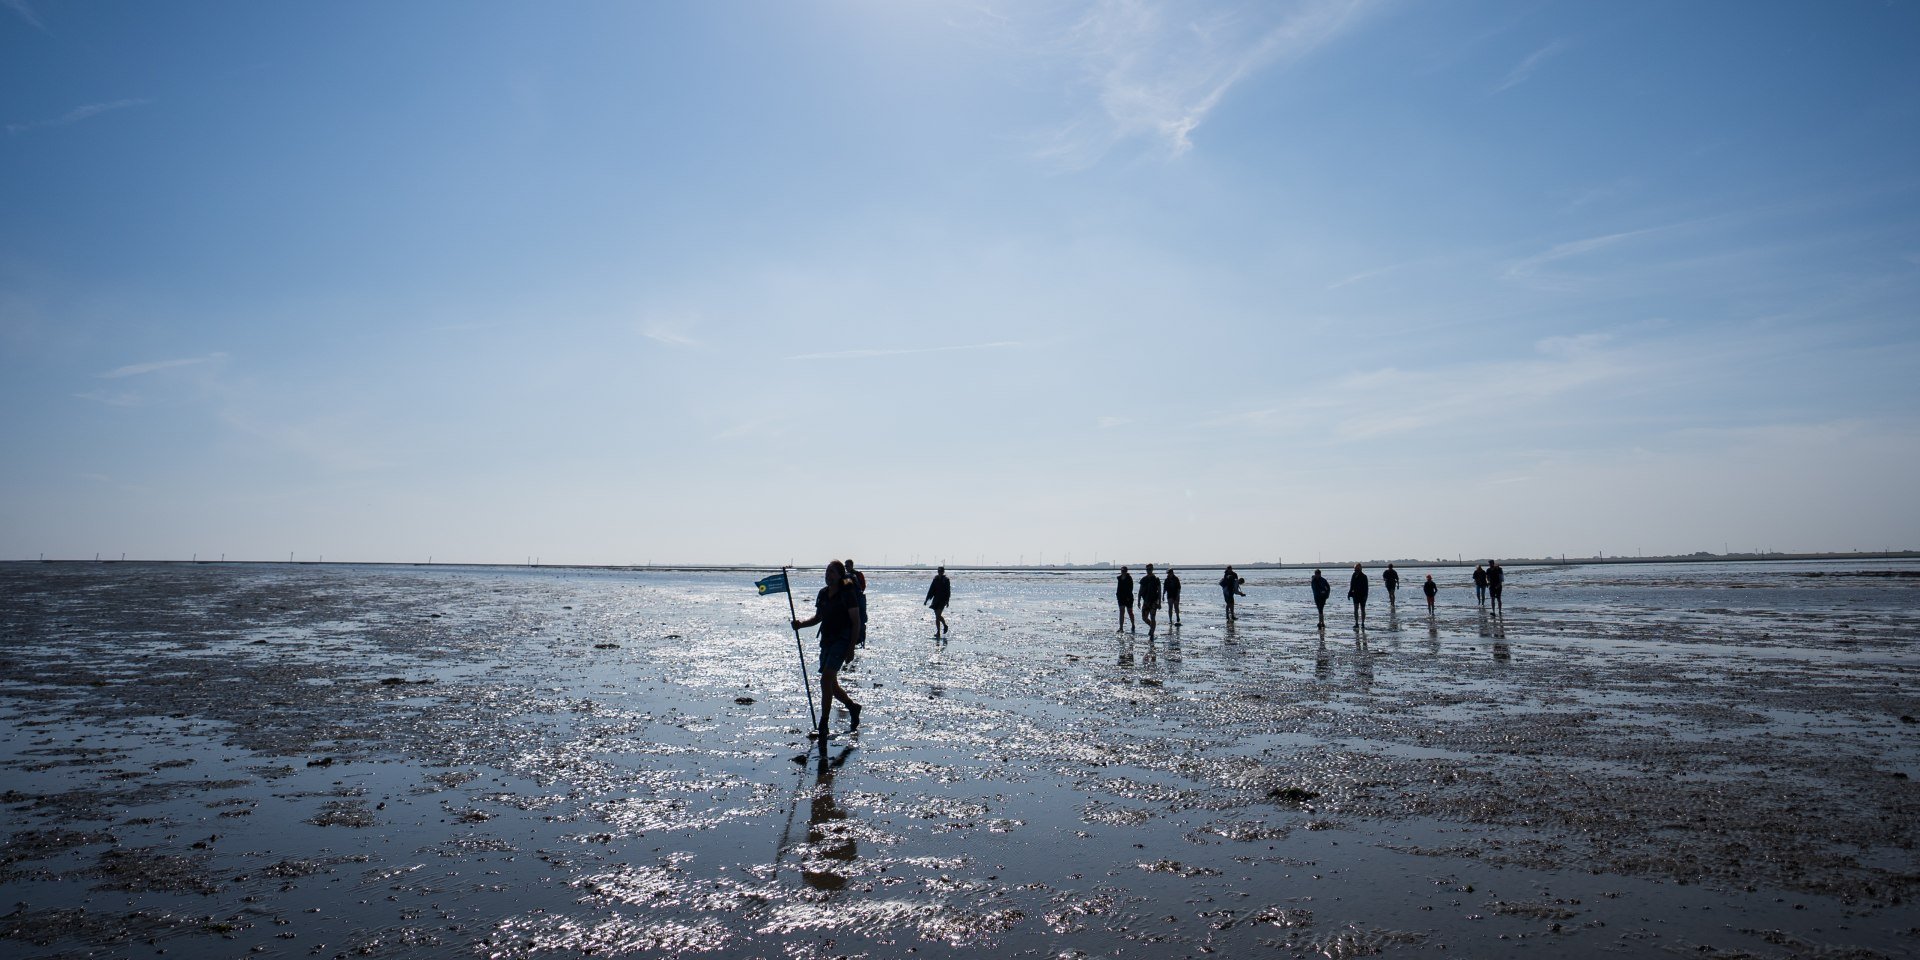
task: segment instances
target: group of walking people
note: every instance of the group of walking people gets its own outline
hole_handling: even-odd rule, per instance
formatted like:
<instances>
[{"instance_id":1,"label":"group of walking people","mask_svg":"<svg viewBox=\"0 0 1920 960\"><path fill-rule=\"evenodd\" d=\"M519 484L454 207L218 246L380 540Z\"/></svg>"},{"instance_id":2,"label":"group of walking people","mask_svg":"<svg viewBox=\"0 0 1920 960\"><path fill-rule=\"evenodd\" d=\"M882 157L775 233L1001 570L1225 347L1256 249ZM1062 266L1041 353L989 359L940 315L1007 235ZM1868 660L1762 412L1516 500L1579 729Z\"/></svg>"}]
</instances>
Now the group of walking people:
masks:
<instances>
[{"instance_id":1,"label":"group of walking people","mask_svg":"<svg viewBox=\"0 0 1920 960\"><path fill-rule=\"evenodd\" d=\"M1155 574L1154 564L1148 563L1138 585L1140 618L1147 620L1150 638L1156 635L1160 611L1164 600L1170 626L1180 625L1181 582L1173 567L1167 568L1165 579ZM1135 581L1128 566L1123 565L1117 578L1116 593L1120 631L1138 628L1135 616ZM1236 619L1234 600L1236 596L1244 596L1243 586L1245 582L1229 565L1218 582L1223 594L1228 620Z\"/></svg>"},{"instance_id":2,"label":"group of walking people","mask_svg":"<svg viewBox=\"0 0 1920 960\"><path fill-rule=\"evenodd\" d=\"M1491 594L1494 614L1503 614L1502 597L1505 572L1494 559L1477 565L1472 575L1478 603L1485 604ZM1352 605L1354 622L1358 626L1364 626L1371 581L1362 564L1356 563L1349 581L1348 599ZM1310 586L1318 617L1318 626L1324 627L1325 605L1331 593L1331 585L1317 568L1311 577ZM1390 561L1380 577L1388 595L1390 606L1397 606L1397 593L1402 577ZM1434 613L1439 589L1431 574L1427 574L1421 587L1430 617Z\"/></svg>"},{"instance_id":3,"label":"group of walking people","mask_svg":"<svg viewBox=\"0 0 1920 960\"><path fill-rule=\"evenodd\" d=\"M1153 564L1147 564L1138 585L1139 618L1147 621L1150 639L1157 633L1158 615L1164 599L1171 625L1180 625L1180 580L1170 567L1164 579L1155 574ZM1475 566L1472 576L1478 604L1492 603L1494 613L1503 614L1504 569L1494 559ZM1137 630L1135 611L1136 584L1128 566L1122 566L1116 581L1119 631ZM1356 625L1364 625L1372 580L1362 564L1355 563L1347 591ZM1244 596L1245 579L1228 566L1219 581L1228 622L1236 620L1235 597ZM1325 627L1325 607L1333 589L1321 570L1315 569L1310 580L1311 595L1317 611L1318 626ZM1402 577L1391 561L1380 576L1391 605L1397 605L1397 594ZM1430 615L1434 614L1439 586L1429 573L1420 587Z\"/></svg>"},{"instance_id":4,"label":"group of walking people","mask_svg":"<svg viewBox=\"0 0 1920 960\"><path fill-rule=\"evenodd\" d=\"M793 619L793 629L820 626L820 679L823 702L818 734L823 739L828 735L827 722L835 700L845 705L852 729L859 729L863 707L849 696L837 677L864 641L867 621L866 578L850 560L832 560L825 572L826 585L817 592L815 614L805 620ZM1154 564L1147 564L1137 585L1129 567L1122 565L1116 583L1119 631L1137 630L1139 618L1147 622L1150 638L1156 636L1163 607L1170 627L1181 625L1181 580L1173 568L1168 567L1164 577L1156 574ZM1475 566L1472 577L1478 604L1491 603L1495 615L1503 613L1504 570L1494 559ZM922 602L935 612L936 639L951 631L943 613L951 602L951 581L940 566ZM1355 564L1347 592L1356 626L1364 626L1371 582L1363 564ZM1228 622L1236 620L1235 598L1244 596L1245 578L1228 565L1218 581ZM1325 627L1325 607L1333 589L1321 570L1314 570L1309 584L1320 627ZM1380 576L1391 605L1397 605L1397 594L1402 578L1391 561ZM1430 616L1434 611L1439 587L1429 573L1421 586Z\"/></svg>"}]
</instances>

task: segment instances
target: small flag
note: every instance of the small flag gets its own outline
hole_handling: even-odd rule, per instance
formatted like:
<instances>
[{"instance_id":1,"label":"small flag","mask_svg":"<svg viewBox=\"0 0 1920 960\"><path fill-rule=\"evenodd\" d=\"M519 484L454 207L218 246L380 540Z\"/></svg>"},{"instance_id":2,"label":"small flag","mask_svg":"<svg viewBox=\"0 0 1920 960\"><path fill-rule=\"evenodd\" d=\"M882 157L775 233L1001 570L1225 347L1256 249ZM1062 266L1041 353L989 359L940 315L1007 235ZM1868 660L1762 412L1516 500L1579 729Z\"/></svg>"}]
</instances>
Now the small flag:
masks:
<instances>
[{"instance_id":1,"label":"small flag","mask_svg":"<svg viewBox=\"0 0 1920 960\"><path fill-rule=\"evenodd\" d=\"M789 591L789 587L786 572L781 572L757 581L755 585L759 594L764 595L771 593L785 593Z\"/></svg>"}]
</instances>

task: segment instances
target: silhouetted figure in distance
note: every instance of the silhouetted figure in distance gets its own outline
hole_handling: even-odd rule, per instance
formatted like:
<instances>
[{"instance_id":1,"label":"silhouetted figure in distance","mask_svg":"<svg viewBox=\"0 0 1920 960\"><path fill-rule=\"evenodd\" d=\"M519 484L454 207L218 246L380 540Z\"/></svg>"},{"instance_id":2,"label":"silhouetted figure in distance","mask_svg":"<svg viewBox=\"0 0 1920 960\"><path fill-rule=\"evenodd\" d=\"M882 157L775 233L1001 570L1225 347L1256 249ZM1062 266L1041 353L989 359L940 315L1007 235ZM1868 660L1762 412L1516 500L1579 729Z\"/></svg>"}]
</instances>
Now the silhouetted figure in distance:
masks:
<instances>
[{"instance_id":1,"label":"silhouetted figure in distance","mask_svg":"<svg viewBox=\"0 0 1920 960\"><path fill-rule=\"evenodd\" d=\"M1237 619L1235 607L1235 596L1245 596L1242 590L1245 580L1236 573L1232 567L1228 566L1219 582L1223 592L1227 618L1230 622Z\"/></svg>"},{"instance_id":2,"label":"silhouetted figure in distance","mask_svg":"<svg viewBox=\"0 0 1920 960\"><path fill-rule=\"evenodd\" d=\"M1503 601L1504 569L1498 564L1497 560L1489 560L1487 571L1488 589L1492 603L1493 612L1497 615L1503 615Z\"/></svg>"},{"instance_id":3,"label":"silhouetted figure in distance","mask_svg":"<svg viewBox=\"0 0 1920 960\"><path fill-rule=\"evenodd\" d=\"M944 609L950 604L951 590L950 581L944 571L944 566L939 566L923 602L931 607L936 616L936 638L949 630L943 614Z\"/></svg>"},{"instance_id":4,"label":"silhouetted figure in distance","mask_svg":"<svg viewBox=\"0 0 1920 960\"><path fill-rule=\"evenodd\" d=\"M1394 567L1393 563L1389 562L1386 569L1383 573L1383 583L1389 596L1390 607L1397 605L1397 590L1400 580L1400 575Z\"/></svg>"},{"instance_id":5,"label":"silhouetted figure in distance","mask_svg":"<svg viewBox=\"0 0 1920 960\"><path fill-rule=\"evenodd\" d=\"M1435 605L1438 587L1431 574L1427 574L1422 587L1422 591L1426 599L1428 611L1430 618L1434 613Z\"/></svg>"},{"instance_id":6,"label":"silhouetted figure in distance","mask_svg":"<svg viewBox=\"0 0 1920 960\"><path fill-rule=\"evenodd\" d=\"M1180 624L1180 597L1181 583L1173 568L1169 568L1164 579L1164 589L1170 625L1176 626Z\"/></svg>"},{"instance_id":7,"label":"silhouetted figure in distance","mask_svg":"<svg viewBox=\"0 0 1920 960\"><path fill-rule=\"evenodd\" d=\"M1137 623L1134 619L1134 582L1127 566L1123 566L1117 579L1116 596L1119 607L1120 631L1125 632L1131 623L1137 630Z\"/></svg>"},{"instance_id":8,"label":"silhouetted figure in distance","mask_svg":"<svg viewBox=\"0 0 1920 960\"><path fill-rule=\"evenodd\" d=\"M1324 577L1321 570L1317 569L1313 573L1310 584L1313 601L1316 607L1318 618L1318 626L1324 630L1324 607L1331 594L1330 584Z\"/></svg>"},{"instance_id":9,"label":"silhouetted figure in distance","mask_svg":"<svg viewBox=\"0 0 1920 960\"><path fill-rule=\"evenodd\" d=\"M1155 575L1153 565L1148 563L1140 583L1140 606L1141 614L1148 623L1150 640L1156 636L1157 624L1157 614L1161 603L1162 585L1159 577Z\"/></svg>"},{"instance_id":10,"label":"silhouetted figure in distance","mask_svg":"<svg viewBox=\"0 0 1920 960\"><path fill-rule=\"evenodd\" d=\"M1354 622L1356 626L1363 625L1365 620L1365 609L1370 585L1370 581L1361 564L1356 563L1351 577L1348 596L1353 605Z\"/></svg>"},{"instance_id":11,"label":"silhouetted figure in distance","mask_svg":"<svg viewBox=\"0 0 1920 960\"><path fill-rule=\"evenodd\" d=\"M854 561L850 558L844 561L845 574L857 592L860 622L856 639L856 646L864 646L868 619L866 591L867 582L863 572L856 570Z\"/></svg>"},{"instance_id":12,"label":"silhouetted figure in distance","mask_svg":"<svg viewBox=\"0 0 1920 960\"><path fill-rule=\"evenodd\" d=\"M1484 566L1477 563L1472 575L1476 596L1476 603L1485 605L1488 583L1488 575Z\"/></svg>"}]
</instances>

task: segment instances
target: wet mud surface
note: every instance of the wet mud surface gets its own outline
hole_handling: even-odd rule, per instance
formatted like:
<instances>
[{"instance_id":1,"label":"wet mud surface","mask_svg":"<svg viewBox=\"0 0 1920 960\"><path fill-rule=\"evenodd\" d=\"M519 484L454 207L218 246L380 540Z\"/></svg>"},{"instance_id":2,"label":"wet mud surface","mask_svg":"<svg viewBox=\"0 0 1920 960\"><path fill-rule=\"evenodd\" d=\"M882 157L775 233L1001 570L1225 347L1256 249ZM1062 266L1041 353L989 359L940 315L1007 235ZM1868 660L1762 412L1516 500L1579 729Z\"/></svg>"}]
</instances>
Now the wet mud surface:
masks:
<instances>
[{"instance_id":1,"label":"wet mud surface","mask_svg":"<svg viewBox=\"0 0 1920 960\"><path fill-rule=\"evenodd\" d=\"M0 956L26 958L122 956L518 957L667 954L724 957L1077 956L1633 956L1862 958L1919 956L1920 582L1910 564L1780 564L1513 569L1504 617L1485 616L1467 588L1448 581L1433 619L1415 594L1395 612L1376 597L1364 632L1341 611L1316 631L1302 576L1256 574L1230 628L1212 590L1188 589L1183 627L1157 637L1113 631L1111 583L1101 574L966 574L956 577L951 639L935 642L920 574L873 575L871 641L844 680L866 706L862 730L812 750L786 602L752 592L757 574L274 565L0 564Z\"/></svg>"}]
</instances>

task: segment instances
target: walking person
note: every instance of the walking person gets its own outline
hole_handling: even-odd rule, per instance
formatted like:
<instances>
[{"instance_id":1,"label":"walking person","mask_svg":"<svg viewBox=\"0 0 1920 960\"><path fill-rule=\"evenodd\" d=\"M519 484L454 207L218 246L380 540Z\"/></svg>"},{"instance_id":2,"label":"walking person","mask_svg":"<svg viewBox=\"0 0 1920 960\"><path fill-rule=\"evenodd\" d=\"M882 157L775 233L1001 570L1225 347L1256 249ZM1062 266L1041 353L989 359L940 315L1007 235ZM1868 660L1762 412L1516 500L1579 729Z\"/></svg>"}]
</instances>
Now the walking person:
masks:
<instances>
[{"instance_id":1,"label":"walking person","mask_svg":"<svg viewBox=\"0 0 1920 960\"><path fill-rule=\"evenodd\" d=\"M1488 576L1484 565L1477 563L1472 575L1476 596L1476 602L1481 605L1485 604L1488 585Z\"/></svg>"},{"instance_id":2,"label":"walking person","mask_svg":"<svg viewBox=\"0 0 1920 960\"><path fill-rule=\"evenodd\" d=\"M1435 605L1438 587L1431 574L1427 574L1421 589L1426 600L1429 616L1432 617L1435 611Z\"/></svg>"},{"instance_id":3,"label":"walking person","mask_svg":"<svg viewBox=\"0 0 1920 960\"><path fill-rule=\"evenodd\" d=\"M1123 566L1117 579L1116 594L1119 610L1119 632L1125 632L1131 622L1137 631L1137 624L1134 620L1134 582L1127 566Z\"/></svg>"},{"instance_id":4,"label":"walking person","mask_svg":"<svg viewBox=\"0 0 1920 960\"><path fill-rule=\"evenodd\" d=\"M1170 626L1178 626L1180 622L1180 611L1179 607L1181 583L1173 568L1169 568L1164 579L1164 590Z\"/></svg>"},{"instance_id":5,"label":"walking person","mask_svg":"<svg viewBox=\"0 0 1920 960\"><path fill-rule=\"evenodd\" d=\"M1222 588L1227 618L1230 621L1236 620L1235 601L1235 596L1244 596L1243 587L1245 580L1236 573L1232 567L1227 566L1219 583Z\"/></svg>"},{"instance_id":6,"label":"walking person","mask_svg":"<svg viewBox=\"0 0 1920 960\"><path fill-rule=\"evenodd\" d=\"M1383 573L1382 580L1389 597L1390 607L1397 605L1396 593L1400 580L1400 575L1394 567L1393 563L1389 562L1386 569Z\"/></svg>"},{"instance_id":7,"label":"walking person","mask_svg":"<svg viewBox=\"0 0 1920 960\"><path fill-rule=\"evenodd\" d=\"M1140 583L1140 604L1141 614L1148 623L1150 641L1155 637L1157 626L1157 613L1161 604L1162 586L1160 579L1155 575L1153 565L1148 563Z\"/></svg>"},{"instance_id":8,"label":"walking person","mask_svg":"<svg viewBox=\"0 0 1920 960\"><path fill-rule=\"evenodd\" d=\"M944 566L939 566L923 602L931 607L936 616L936 639L950 629L944 619L943 611L950 604L951 590L950 580L944 572Z\"/></svg>"},{"instance_id":9,"label":"walking person","mask_svg":"<svg viewBox=\"0 0 1920 960\"><path fill-rule=\"evenodd\" d=\"M1492 604L1493 612L1497 615L1504 615L1503 603L1504 569L1498 564L1497 560L1489 560L1486 573L1489 593Z\"/></svg>"},{"instance_id":10,"label":"walking person","mask_svg":"<svg viewBox=\"0 0 1920 960\"><path fill-rule=\"evenodd\" d=\"M857 592L859 612L859 625L855 643L856 647L863 647L866 640L866 627L868 620L866 590L867 584L864 573L856 570L853 559L844 560L845 574Z\"/></svg>"},{"instance_id":11,"label":"walking person","mask_svg":"<svg viewBox=\"0 0 1920 960\"><path fill-rule=\"evenodd\" d=\"M1331 592L1330 584L1324 577L1321 570L1316 569L1313 574L1310 583L1313 601L1316 607L1318 618L1318 628L1325 629L1324 609Z\"/></svg>"},{"instance_id":12,"label":"walking person","mask_svg":"<svg viewBox=\"0 0 1920 960\"><path fill-rule=\"evenodd\" d=\"M850 719L850 729L857 730L861 720L862 706L851 699L839 682L839 672L852 656L861 623L861 606L855 580L847 576L845 565L840 560L829 562L825 575L826 585L817 594L815 615L805 620L792 620L794 630L818 625L820 644L819 668L823 707L819 722L818 737L823 741L829 737L829 722L834 700L838 700L846 706Z\"/></svg>"},{"instance_id":13,"label":"walking person","mask_svg":"<svg viewBox=\"0 0 1920 960\"><path fill-rule=\"evenodd\" d=\"M1370 585L1370 581L1361 564L1356 563L1351 577L1348 596L1353 605L1354 620L1356 627L1363 626L1365 619L1365 609Z\"/></svg>"}]
</instances>

